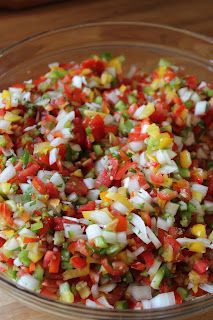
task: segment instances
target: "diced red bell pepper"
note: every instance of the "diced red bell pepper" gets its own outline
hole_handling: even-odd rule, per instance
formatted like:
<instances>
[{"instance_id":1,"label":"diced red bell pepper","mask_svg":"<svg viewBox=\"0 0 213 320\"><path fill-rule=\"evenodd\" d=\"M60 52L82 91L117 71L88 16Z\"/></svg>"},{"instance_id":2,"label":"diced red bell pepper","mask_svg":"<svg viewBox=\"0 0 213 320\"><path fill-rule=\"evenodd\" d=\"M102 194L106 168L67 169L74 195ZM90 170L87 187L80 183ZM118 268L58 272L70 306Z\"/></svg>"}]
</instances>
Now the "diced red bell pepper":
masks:
<instances>
[{"instance_id":1,"label":"diced red bell pepper","mask_svg":"<svg viewBox=\"0 0 213 320\"><path fill-rule=\"evenodd\" d=\"M95 140L98 141L99 141L104 138L105 134L105 128L104 122L101 116L99 115L97 115L91 120L90 125L92 132L92 134Z\"/></svg>"},{"instance_id":2,"label":"diced red bell pepper","mask_svg":"<svg viewBox=\"0 0 213 320\"><path fill-rule=\"evenodd\" d=\"M81 205L78 209L78 213L83 213L81 212L85 211L95 210L96 205L95 201L89 201L87 204L83 205Z\"/></svg>"},{"instance_id":3,"label":"diced red bell pepper","mask_svg":"<svg viewBox=\"0 0 213 320\"><path fill-rule=\"evenodd\" d=\"M147 268L150 268L153 264L155 260L154 261L154 256L152 252L150 251L146 251L141 254L141 255L143 258L145 262Z\"/></svg>"},{"instance_id":4,"label":"diced red bell pepper","mask_svg":"<svg viewBox=\"0 0 213 320\"><path fill-rule=\"evenodd\" d=\"M86 267L87 263L86 258L83 258L79 256L74 256L70 258L70 262L74 267L74 268L78 269L82 269L82 268Z\"/></svg>"}]
</instances>

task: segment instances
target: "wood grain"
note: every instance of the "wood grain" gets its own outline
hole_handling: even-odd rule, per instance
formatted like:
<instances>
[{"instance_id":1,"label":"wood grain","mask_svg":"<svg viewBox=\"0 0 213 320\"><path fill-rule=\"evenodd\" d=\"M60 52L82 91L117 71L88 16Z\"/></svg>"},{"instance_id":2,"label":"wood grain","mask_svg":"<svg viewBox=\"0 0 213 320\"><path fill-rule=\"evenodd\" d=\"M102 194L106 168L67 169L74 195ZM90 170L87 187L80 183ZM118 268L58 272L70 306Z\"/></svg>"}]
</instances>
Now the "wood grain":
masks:
<instances>
[{"instance_id":1,"label":"wood grain","mask_svg":"<svg viewBox=\"0 0 213 320\"><path fill-rule=\"evenodd\" d=\"M64 26L64 25L84 23L99 21L142 21L166 24L172 26L186 29L213 37L213 25L212 21L213 4L213 0L196 0L190 1L180 0L176 1L170 0L100 0L72 0L64 2L58 3L36 8L19 11L0 10L0 49L24 38L36 33ZM0 320L56 320L55 317L40 312L34 311L22 305L13 298L10 297L0 289ZM190 318L186 318L183 320L212 320L213 313L206 313L201 316Z\"/></svg>"}]
</instances>

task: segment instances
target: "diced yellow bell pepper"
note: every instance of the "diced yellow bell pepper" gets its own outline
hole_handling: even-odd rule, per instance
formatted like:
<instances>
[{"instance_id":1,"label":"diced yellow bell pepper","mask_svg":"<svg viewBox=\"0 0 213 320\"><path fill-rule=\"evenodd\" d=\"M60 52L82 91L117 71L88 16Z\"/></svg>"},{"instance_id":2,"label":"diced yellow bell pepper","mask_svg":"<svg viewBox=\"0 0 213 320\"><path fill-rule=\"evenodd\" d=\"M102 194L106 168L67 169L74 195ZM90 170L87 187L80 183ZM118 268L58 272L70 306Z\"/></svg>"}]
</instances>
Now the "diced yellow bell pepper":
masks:
<instances>
[{"instance_id":1,"label":"diced yellow bell pepper","mask_svg":"<svg viewBox=\"0 0 213 320\"><path fill-rule=\"evenodd\" d=\"M120 58L115 58L111 59L108 63L108 67L112 67L115 68L116 71L119 75L122 71L122 65L120 60L118 59Z\"/></svg>"},{"instance_id":2,"label":"diced yellow bell pepper","mask_svg":"<svg viewBox=\"0 0 213 320\"><path fill-rule=\"evenodd\" d=\"M160 135L160 131L159 127L155 124L151 124L147 129L147 133L152 137L158 137Z\"/></svg>"},{"instance_id":3,"label":"diced yellow bell pepper","mask_svg":"<svg viewBox=\"0 0 213 320\"><path fill-rule=\"evenodd\" d=\"M12 112L6 112L4 116L4 120L6 120L11 122L15 122L19 121L22 117L17 115Z\"/></svg>"},{"instance_id":4,"label":"diced yellow bell pepper","mask_svg":"<svg viewBox=\"0 0 213 320\"><path fill-rule=\"evenodd\" d=\"M101 84L103 85L107 85L111 83L113 79L112 75L111 74L107 72L103 72L101 76Z\"/></svg>"},{"instance_id":5,"label":"diced yellow bell pepper","mask_svg":"<svg viewBox=\"0 0 213 320\"><path fill-rule=\"evenodd\" d=\"M165 132L166 133L161 133L160 136L160 141L159 148L161 149L165 149L169 147L173 141L174 140L170 137L169 133Z\"/></svg>"},{"instance_id":6,"label":"diced yellow bell pepper","mask_svg":"<svg viewBox=\"0 0 213 320\"><path fill-rule=\"evenodd\" d=\"M201 253L205 253L206 251L206 249L203 243L201 242L193 242L187 245L187 246L189 250L189 251Z\"/></svg>"},{"instance_id":7,"label":"diced yellow bell pepper","mask_svg":"<svg viewBox=\"0 0 213 320\"><path fill-rule=\"evenodd\" d=\"M147 118L154 113L155 109L154 104L152 103L148 103L148 104L144 106L141 113L140 114L139 119L142 120Z\"/></svg>"},{"instance_id":8,"label":"diced yellow bell pepper","mask_svg":"<svg viewBox=\"0 0 213 320\"><path fill-rule=\"evenodd\" d=\"M91 293L90 288L87 286L85 286L85 287L78 291L81 298L84 299L88 298Z\"/></svg>"},{"instance_id":9,"label":"diced yellow bell pepper","mask_svg":"<svg viewBox=\"0 0 213 320\"><path fill-rule=\"evenodd\" d=\"M76 278L85 276L89 274L90 270L90 268L88 264L85 268L80 269L76 269L66 270L63 274L64 281L65 280L67 280Z\"/></svg>"},{"instance_id":10,"label":"diced yellow bell pepper","mask_svg":"<svg viewBox=\"0 0 213 320\"><path fill-rule=\"evenodd\" d=\"M192 163L190 152L188 150L184 150L180 152L180 163L182 168L186 168L186 169L190 167Z\"/></svg>"},{"instance_id":11,"label":"diced yellow bell pepper","mask_svg":"<svg viewBox=\"0 0 213 320\"><path fill-rule=\"evenodd\" d=\"M9 194L11 186L11 183L4 182L6 183L0 183L0 194Z\"/></svg>"},{"instance_id":12,"label":"diced yellow bell pepper","mask_svg":"<svg viewBox=\"0 0 213 320\"><path fill-rule=\"evenodd\" d=\"M9 109L11 105L11 96L9 91L7 90L3 90L2 95L2 99L5 106L5 109Z\"/></svg>"},{"instance_id":13,"label":"diced yellow bell pepper","mask_svg":"<svg viewBox=\"0 0 213 320\"><path fill-rule=\"evenodd\" d=\"M74 177L75 176L79 177L83 177L83 175L81 169L79 169L73 172Z\"/></svg>"},{"instance_id":14,"label":"diced yellow bell pepper","mask_svg":"<svg viewBox=\"0 0 213 320\"><path fill-rule=\"evenodd\" d=\"M36 243L29 243L27 246L27 250L29 250L28 257L31 261L35 263L39 261L43 257L44 253L39 247L39 244L35 242Z\"/></svg>"},{"instance_id":15,"label":"diced yellow bell pepper","mask_svg":"<svg viewBox=\"0 0 213 320\"><path fill-rule=\"evenodd\" d=\"M121 92L126 92L124 91L128 88L126 86L122 84L119 89Z\"/></svg>"},{"instance_id":16,"label":"diced yellow bell pepper","mask_svg":"<svg viewBox=\"0 0 213 320\"><path fill-rule=\"evenodd\" d=\"M82 69L81 74L83 76L87 75L91 73L91 69L87 68L83 68L85 69Z\"/></svg>"},{"instance_id":17,"label":"diced yellow bell pepper","mask_svg":"<svg viewBox=\"0 0 213 320\"><path fill-rule=\"evenodd\" d=\"M118 193L110 192L109 191L106 195L106 197L112 200L117 201L124 205L128 210L130 213L134 208L134 207L130 201L124 196Z\"/></svg>"},{"instance_id":18,"label":"diced yellow bell pepper","mask_svg":"<svg viewBox=\"0 0 213 320\"><path fill-rule=\"evenodd\" d=\"M34 147L34 154L48 154L46 153L52 149L52 147L49 142L40 142L42 143L35 144Z\"/></svg>"},{"instance_id":19,"label":"diced yellow bell pepper","mask_svg":"<svg viewBox=\"0 0 213 320\"><path fill-rule=\"evenodd\" d=\"M200 203L201 202L203 198L203 194L201 192L194 190L192 190L192 198L196 200Z\"/></svg>"},{"instance_id":20,"label":"diced yellow bell pepper","mask_svg":"<svg viewBox=\"0 0 213 320\"><path fill-rule=\"evenodd\" d=\"M201 224L197 224L193 226L191 230L191 233L195 236L201 238L205 238L207 237L206 233L206 229L205 225Z\"/></svg>"}]
</instances>

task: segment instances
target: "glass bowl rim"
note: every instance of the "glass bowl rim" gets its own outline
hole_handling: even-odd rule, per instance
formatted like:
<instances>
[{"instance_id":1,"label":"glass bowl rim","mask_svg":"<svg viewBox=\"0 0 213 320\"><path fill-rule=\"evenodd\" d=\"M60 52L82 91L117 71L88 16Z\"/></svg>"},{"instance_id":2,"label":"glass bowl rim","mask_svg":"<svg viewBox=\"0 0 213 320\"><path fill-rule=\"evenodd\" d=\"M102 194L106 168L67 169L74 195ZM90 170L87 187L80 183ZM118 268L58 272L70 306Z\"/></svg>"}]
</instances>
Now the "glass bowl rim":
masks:
<instances>
[{"instance_id":1,"label":"glass bowl rim","mask_svg":"<svg viewBox=\"0 0 213 320\"><path fill-rule=\"evenodd\" d=\"M24 293L29 299L35 297L37 301L41 302L42 306L40 309L45 306L45 304L51 307L66 308L66 311L79 311L79 315L84 312L91 316L95 314L97 316L105 313L106 316L115 316L118 320L122 316L128 315L129 316L139 315L144 316L153 316L162 316L162 312L167 312L168 310L170 316L179 316L183 311L185 315L190 315L190 312L201 311L201 306L206 310L212 307L213 296L211 295L195 298L182 304L168 307L150 309L136 310L131 310L131 309L123 311L114 309L113 310L88 307L78 304L71 304L52 299L18 286L15 282L11 281L0 274L0 283L3 283L4 290L8 291L11 286L18 293ZM101 26L99 27L118 26L140 26L162 29L170 31L204 41L213 46L213 37L208 36L184 29L162 24L146 22L132 21L105 21L103 22L99 22L76 24L69 24L64 26L35 33L12 43L12 44L0 49L0 57L2 57L6 54L11 52L14 49L31 41L34 41L40 38L66 31ZM9 292L8 292L8 295L15 296ZM209 61L213 63L213 60Z\"/></svg>"}]
</instances>

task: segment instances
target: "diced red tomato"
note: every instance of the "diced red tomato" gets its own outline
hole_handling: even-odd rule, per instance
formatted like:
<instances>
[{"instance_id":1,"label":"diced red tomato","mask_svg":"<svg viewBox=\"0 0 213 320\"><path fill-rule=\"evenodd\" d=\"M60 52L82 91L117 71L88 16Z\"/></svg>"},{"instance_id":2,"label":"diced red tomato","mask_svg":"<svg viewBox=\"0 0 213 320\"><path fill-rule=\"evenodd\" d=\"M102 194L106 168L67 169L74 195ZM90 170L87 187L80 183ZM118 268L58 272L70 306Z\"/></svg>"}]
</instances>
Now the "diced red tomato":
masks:
<instances>
[{"instance_id":1,"label":"diced red tomato","mask_svg":"<svg viewBox=\"0 0 213 320\"><path fill-rule=\"evenodd\" d=\"M21 182L26 182L29 177L34 177L37 173L40 168L40 166L36 163L30 163L32 164L28 164L27 168L22 170L22 171L18 173L18 180Z\"/></svg>"},{"instance_id":2,"label":"diced red tomato","mask_svg":"<svg viewBox=\"0 0 213 320\"><path fill-rule=\"evenodd\" d=\"M128 268L126 264L122 261L116 261L112 263L112 267L110 264L107 258L105 258L101 260L101 263L108 273L112 275L113 276L119 276L125 274L128 270Z\"/></svg>"},{"instance_id":3,"label":"diced red tomato","mask_svg":"<svg viewBox=\"0 0 213 320\"><path fill-rule=\"evenodd\" d=\"M92 132L92 134L95 140L98 141L99 141L104 138L105 134L104 122L101 116L99 115L97 115L91 120L90 125Z\"/></svg>"},{"instance_id":4,"label":"diced red tomato","mask_svg":"<svg viewBox=\"0 0 213 320\"><path fill-rule=\"evenodd\" d=\"M131 168L133 168L133 169L137 167L137 163L129 161L127 162L126 162L123 166L118 169L117 174L116 172L115 180L121 180L126 172Z\"/></svg>"},{"instance_id":5,"label":"diced red tomato","mask_svg":"<svg viewBox=\"0 0 213 320\"><path fill-rule=\"evenodd\" d=\"M2 202L4 203L0 203L0 217L2 214L2 216L8 225L13 225L13 214L11 210L7 204L8 203Z\"/></svg>"},{"instance_id":6,"label":"diced red tomato","mask_svg":"<svg viewBox=\"0 0 213 320\"><path fill-rule=\"evenodd\" d=\"M184 199L189 200L187 201L191 200L192 196L190 185L188 181L184 179L178 181L173 183L173 189L178 192L179 195Z\"/></svg>"},{"instance_id":7,"label":"diced red tomato","mask_svg":"<svg viewBox=\"0 0 213 320\"><path fill-rule=\"evenodd\" d=\"M141 271L144 271L146 267L146 265L140 262L135 262L131 264L131 268Z\"/></svg>"},{"instance_id":8,"label":"diced red tomato","mask_svg":"<svg viewBox=\"0 0 213 320\"><path fill-rule=\"evenodd\" d=\"M73 192L74 192L78 195L83 196L87 195L88 189L84 182L83 183L83 178L72 175L66 184L65 188L65 192L69 194Z\"/></svg>"},{"instance_id":9,"label":"diced red tomato","mask_svg":"<svg viewBox=\"0 0 213 320\"><path fill-rule=\"evenodd\" d=\"M150 178L152 183L157 185L161 185L164 181L164 178L162 174L158 173L154 174L153 171L150 175Z\"/></svg>"},{"instance_id":10,"label":"diced red tomato","mask_svg":"<svg viewBox=\"0 0 213 320\"><path fill-rule=\"evenodd\" d=\"M102 185L109 187L114 179L115 179L118 168L118 160L114 158L110 158L112 159L109 159L106 165L106 168L101 172L99 174L96 180L96 186L97 188Z\"/></svg>"},{"instance_id":11,"label":"diced red tomato","mask_svg":"<svg viewBox=\"0 0 213 320\"><path fill-rule=\"evenodd\" d=\"M124 216L120 214L116 214L116 218L118 221L116 227L116 231L118 232L122 232L127 231L128 223L127 218Z\"/></svg>"},{"instance_id":12,"label":"diced red tomato","mask_svg":"<svg viewBox=\"0 0 213 320\"><path fill-rule=\"evenodd\" d=\"M200 274L204 274L208 269L209 265L208 261L200 259L198 260L196 260L193 266L193 268L196 272Z\"/></svg>"},{"instance_id":13,"label":"diced red tomato","mask_svg":"<svg viewBox=\"0 0 213 320\"><path fill-rule=\"evenodd\" d=\"M155 260L154 261L154 256L152 252L150 251L146 251L141 254L141 255L143 258L145 262L146 267L149 268L152 266Z\"/></svg>"},{"instance_id":14,"label":"diced red tomato","mask_svg":"<svg viewBox=\"0 0 213 320\"><path fill-rule=\"evenodd\" d=\"M83 205L81 205L78 209L78 213L83 213L81 212L85 211L95 210L96 205L95 201L89 201L87 204Z\"/></svg>"},{"instance_id":15,"label":"diced red tomato","mask_svg":"<svg viewBox=\"0 0 213 320\"><path fill-rule=\"evenodd\" d=\"M50 273L57 273L59 272L61 257L61 255L59 251L47 251L45 254L43 261L43 267L48 269Z\"/></svg>"},{"instance_id":16,"label":"diced red tomato","mask_svg":"<svg viewBox=\"0 0 213 320\"><path fill-rule=\"evenodd\" d=\"M103 61L94 59L89 59L82 62L82 67L85 68L91 69L93 72L99 76L100 76L103 71L104 71L105 67L105 63Z\"/></svg>"},{"instance_id":17,"label":"diced red tomato","mask_svg":"<svg viewBox=\"0 0 213 320\"><path fill-rule=\"evenodd\" d=\"M163 190L157 193L157 196L162 200L170 201L171 200L177 197L178 193L175 191L170 190L166 189Z\"/></svg>"}]
</instances>

